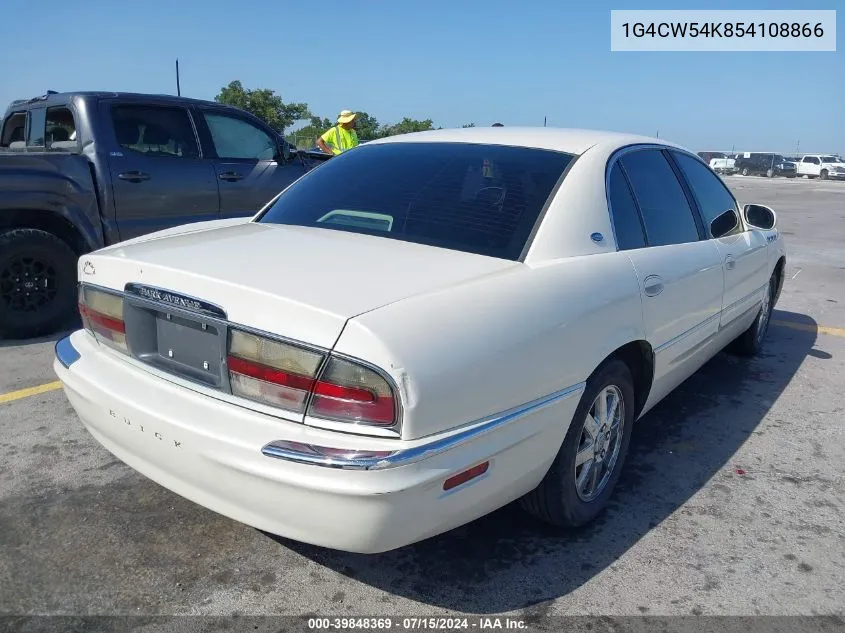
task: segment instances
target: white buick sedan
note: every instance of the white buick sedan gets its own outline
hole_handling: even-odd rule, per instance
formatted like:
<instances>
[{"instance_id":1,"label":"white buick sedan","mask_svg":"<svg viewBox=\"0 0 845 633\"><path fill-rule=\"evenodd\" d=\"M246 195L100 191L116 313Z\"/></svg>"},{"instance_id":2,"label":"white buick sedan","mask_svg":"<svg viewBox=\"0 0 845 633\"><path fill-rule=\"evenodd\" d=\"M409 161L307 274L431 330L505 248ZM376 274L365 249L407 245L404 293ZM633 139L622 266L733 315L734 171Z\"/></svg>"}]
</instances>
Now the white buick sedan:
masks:
<instances>
[{"instance_id":1,"label":"white buick sedan","mask_svg":"<svg viewBox=\"0 0 845 633\"><path fill-rule=\"evenodd\" d=\"M783 281L785 253L773 210L757 204L740 205L722 181L692 152L658 139L584 130L472 128L419 133L378 140L341 155L306 174L250 219L212 221L154 233L83 256L79 261L79 306L85 327L57 343L54 367L76 412L93 437L122 461L159 484L222 515L284 537L347 551L373 553L398 548L464 524L515 500L546 522L575 527L592 520L607 503L624 465L633 423L725 346L748 356L760 350Z\"/></svg>"}]
</instances>

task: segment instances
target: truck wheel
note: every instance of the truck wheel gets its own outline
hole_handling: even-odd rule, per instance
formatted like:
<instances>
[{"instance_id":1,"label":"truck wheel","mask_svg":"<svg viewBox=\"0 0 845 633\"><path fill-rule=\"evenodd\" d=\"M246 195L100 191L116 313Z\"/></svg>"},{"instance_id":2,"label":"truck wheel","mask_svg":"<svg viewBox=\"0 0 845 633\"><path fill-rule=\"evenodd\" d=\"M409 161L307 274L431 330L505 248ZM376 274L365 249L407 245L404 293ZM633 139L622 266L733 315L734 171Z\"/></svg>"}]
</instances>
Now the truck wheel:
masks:
<instances>
[{"instance_id":1,"label":"truck wheel","mask_svg":"<svg viewBox=\"0 0 845 633\"><path fill-rule=\"evenodd\" d=\"M74 312L76 304L76 268L77 256L66 243L50 233L33 229L14 229L0 234L0 338L29 338L53 333L66 323Z\"/></svg>"},{"instance_id":2,"label":"truck wheel","mask_svg":"<svg viewBox=\"0 0 845 633\"><path fill-rule=\"evenodd\" d=\"M827 170L822 170L820 173L820 179L823 180L827 180L828 176L828 174Z\"/></svg>"},{"instance_id":3,"label":"truck wheel","mask_svg":"<svg viewBox=\"0 0 845 633\"><path fill-rule=\"evenodd\" d=\"M747 167L744 167L741 172L743 176L747 176L749 175L749 171Z\"/></svg>"}]
</instances>

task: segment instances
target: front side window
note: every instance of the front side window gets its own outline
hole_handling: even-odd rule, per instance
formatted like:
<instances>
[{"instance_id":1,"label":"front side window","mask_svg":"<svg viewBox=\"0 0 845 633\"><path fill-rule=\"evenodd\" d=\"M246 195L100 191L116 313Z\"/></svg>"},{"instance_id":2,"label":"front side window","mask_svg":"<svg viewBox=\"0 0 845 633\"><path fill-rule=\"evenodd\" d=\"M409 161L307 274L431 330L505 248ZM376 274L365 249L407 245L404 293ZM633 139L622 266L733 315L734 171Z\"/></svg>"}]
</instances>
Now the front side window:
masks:
<instances>
[{"instance_id":1,"label":"front side window","mask_svg":"<svg viewBox=\"0 0 845 633\"><path fill-rule=\"evenodd\" d=\"M273 160L278 152L275 140L263 130L241 119L216 113L206 112L203 115L208 126L218 157L224 159Z\"/></svg>"},{"instance_id":2,"label":"front side window","mask_svg":"<svg viewBox=\"0 0 845 633\"><path fill-rule=\"evenodd\" d=\"M834 163L838 162L837 158L834 156L825 156L821 157L821 162L824 163Z\"/></svg>"},{"instance_id":3,"label":"front side window","mask_svg":"<svg viewBox=\"0 0 845 633\"><path fill-rule=\"evenodd\" d=\"M198 146L192 125L186 110L179 107L120 105L112 107L111 114L117 142L122 148L149 156L195 158L199 156Z\"/></svg>"},{"instance_id":4,"label":"front side window","mask_svg":"<svg viewBox=\"0 0 845 633\"><path fill-rule=\"evenodd\" d=\"M341 154L307 174L286 190L258 221L268 223L318 227L380 236L512 260L519 258L546 203L574 156L554 151L516 147L460 143L406 143L365 144L352 152Z\"/></svg>"},{"instance_id":5,"label":"front side window","mask_svg":"<svg viewBox=\"0 0 845 633\"><path fill-rule=\"evenodd\" d=\"M650 247L693 242L700 240L692 210L680 183L666 158L660 150L636 150L623 156L621 160L629 179L643 218Z\"/></svg>"},{"instance_id":6,"label":"front side window","mask_svg":"<svg viewBox=\"0 0 845 633\"><path fill-rule=\"evenodd\" d=\"M688 155L677 152L672 152L685 177L703 217L708 236L713 237L709 227L715 218L732 209L738 214L737 206L734 198L719 178L706 166ZM741 231L741 225L737 221L737 226L727 235L731 235Z\"/></svg>"}]
</instances>

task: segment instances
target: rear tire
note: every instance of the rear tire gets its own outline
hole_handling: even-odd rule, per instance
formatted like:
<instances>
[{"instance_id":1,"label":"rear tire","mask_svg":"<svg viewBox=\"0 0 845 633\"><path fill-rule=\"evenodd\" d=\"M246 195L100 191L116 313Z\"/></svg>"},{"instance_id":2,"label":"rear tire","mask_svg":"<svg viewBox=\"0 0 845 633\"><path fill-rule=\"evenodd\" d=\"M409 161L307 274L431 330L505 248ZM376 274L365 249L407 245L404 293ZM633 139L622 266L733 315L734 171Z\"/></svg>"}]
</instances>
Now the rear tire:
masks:
<instances>
[{"instance_id":1,"label":"rear tire","mask_svg":"<svg viewBox=\"0 0 845 633\"><path fill-rule=\"evenodd\" d=\"M539 486L520 500L520 505L531 514L543 521L559 527L578 527L591 521L605 508L621 473L629 446L634 415L634 392L631 371L624 362L613 359L598 369L588 381L565 438L556 458ZM615 416L607 416L602 421L600 413L600 395L607 403L618 402ZM576 456L581 463L576 466ZM591 475L596 472L594 481Z\"/></svg>"},{"instance_id":2,"label":"rear tire","mask_svg":"<svg viewBox=\"0 0 845 633\"><path fill-rule=\"evenodd\" d=\"M763 302L756 318L749 328L730 344L729 351L741 356L750 357L756 356L761 352L770 323L770 318L773 310L778 281L778 273L774 273L770 279Z\"/></svg>"},{"instance_id":3,"label":"rear tire","mask_svg":"<svg viewBox=\"0 0 845 633\"><path fill-rule=\"evenodd\" d=\"M827 180L828 178L828 173L826 170L822 170L819 176L821 180Z\"/></svg>"},{"instance_id":4,"label":"rear tire","mask_svg":"<svg viewBox=\"0 0 845 633\"><path fill-rule=\"evenodd\" d=\"M50 233L34 229L14 229L0 234L0 338L29 338L53 333L68 321L76 310L76 269L77 255L65 242Z\"/></svg>"}]
</instances>

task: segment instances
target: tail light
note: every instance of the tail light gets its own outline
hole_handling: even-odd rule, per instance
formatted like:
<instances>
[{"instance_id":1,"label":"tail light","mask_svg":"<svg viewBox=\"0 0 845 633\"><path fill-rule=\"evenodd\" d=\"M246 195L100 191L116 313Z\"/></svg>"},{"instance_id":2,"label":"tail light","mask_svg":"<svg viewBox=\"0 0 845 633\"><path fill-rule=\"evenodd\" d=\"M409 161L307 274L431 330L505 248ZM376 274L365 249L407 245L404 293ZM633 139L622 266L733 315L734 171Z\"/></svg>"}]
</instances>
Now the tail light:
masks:
<instances>
[{"instance_id":1,"label":"tail light","mask_svg":"<svg viewBox=\"0 0 845 633\"><path fill-rule=\"evenodd\" d=\"M80 288L78 297L80 314L84 328L92 334L99 342L124 353L128 353L123 316L123 298L106 292L84 286Z\"/></svg>"},{"instance_id":2,"label":"tail light","mask_svg":"<svg viewBox=\"0 0 845 633\"><path fill-rule=\"evenodd\" d=\"M376 371L355 362L331 356L315 385L309 412L312 416L344 421L364 423L381 426L392 426L395 422L395 407L393 390L385 379Z\"/></svg>"},{"instance_id":3,"label":"tail light","mask_svg":"<svg viewBox=\"0 0 845 633\"><path fill-rule=\"evenodd\" d=\"M325 356L319 353L233 329L230 336L227 362L231 386L233 394L263 403L287 409L300 413L304 412L309 394L314 384L317 371Z\"/></svg>"},{"instance_id":4,"label":"tail light","mask_svg":"<svg viewBox=\"0 0 845 633\"><path fill-rule=\"evenodd\" d=\"M391 427L397 422L395 393L387 380L375 370L355 361L329 356L327 360L325 354L238 330L231 330L227 360L232 394L258 402L324 419L374 426Z\"/></svg>"}]
</instances>

